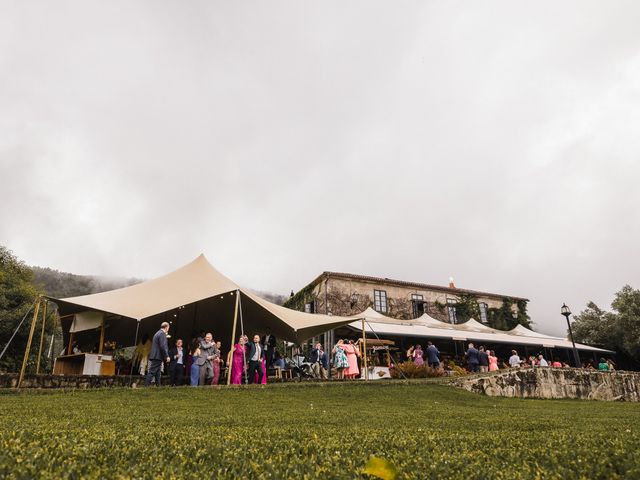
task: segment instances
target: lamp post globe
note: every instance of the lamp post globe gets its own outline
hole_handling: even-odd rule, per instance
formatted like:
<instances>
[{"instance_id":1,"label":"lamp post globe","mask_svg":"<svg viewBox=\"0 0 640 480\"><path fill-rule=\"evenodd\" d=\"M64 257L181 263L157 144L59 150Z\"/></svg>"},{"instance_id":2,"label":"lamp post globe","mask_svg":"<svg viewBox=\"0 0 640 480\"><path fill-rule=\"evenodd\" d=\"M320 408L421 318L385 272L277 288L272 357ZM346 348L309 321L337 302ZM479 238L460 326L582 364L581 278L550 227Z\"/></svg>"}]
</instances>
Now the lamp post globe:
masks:
<instances>
[{"instance_id":1,"label":"lamp post globe","mask_svg":"<svg viewBox=\"0 0 640 480\"><path fill-rule=\"evenodd\" d=\"M575 341L574 340L570 322L569 318L571 314L570 308L564 302L561 308L561 315L565 316L567 322L570 339L572 343L573 354L574 358L574 365L577 369L581 367L581 363L578 351L575 345Z\"/></svg>"}]
</instances>

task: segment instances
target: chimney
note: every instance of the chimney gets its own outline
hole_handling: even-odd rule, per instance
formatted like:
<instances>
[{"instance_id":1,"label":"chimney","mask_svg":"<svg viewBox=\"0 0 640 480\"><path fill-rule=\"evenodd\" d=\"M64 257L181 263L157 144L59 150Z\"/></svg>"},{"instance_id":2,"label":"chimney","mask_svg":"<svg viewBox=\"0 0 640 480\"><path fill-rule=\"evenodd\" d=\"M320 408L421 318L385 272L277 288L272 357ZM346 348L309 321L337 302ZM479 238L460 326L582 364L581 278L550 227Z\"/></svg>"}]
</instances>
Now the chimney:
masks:
<instances>
[{"instance_id":1,"label":"chimney","mask_svg":"<svg viewBox=\"0 0 640 480\"><path fill-rule=\"evenodd\" d=\"M452 277L450 277L449 280L449 288L455 289L456 287L454 282L454 278Z\"/></svg>"}]
</instances>

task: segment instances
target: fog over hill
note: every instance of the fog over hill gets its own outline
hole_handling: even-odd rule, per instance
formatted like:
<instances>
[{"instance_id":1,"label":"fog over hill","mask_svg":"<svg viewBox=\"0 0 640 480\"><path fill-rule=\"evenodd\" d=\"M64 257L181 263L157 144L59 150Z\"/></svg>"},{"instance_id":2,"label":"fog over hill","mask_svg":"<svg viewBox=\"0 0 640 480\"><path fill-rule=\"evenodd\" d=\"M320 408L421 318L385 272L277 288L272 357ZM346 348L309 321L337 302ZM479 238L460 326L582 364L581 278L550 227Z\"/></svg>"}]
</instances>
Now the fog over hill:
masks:
<instances>
[{"instance_id":1,"label":"fog over hill","mask_svg":"<svg viewBox=\"0 0 640 480\"><path fill-rule=\"evenodd\" d=\"M34 283L42 287L47 294L53 297L62 298L98 293L134 285L143 282L144 279L122 277L79 275L66 272L62 272L47 267L33 266L31 268L34 273ZM281 305L285 302L288 296L270 292L251 290L258 296L274 303Z\"/></svg>"}]
</instances>

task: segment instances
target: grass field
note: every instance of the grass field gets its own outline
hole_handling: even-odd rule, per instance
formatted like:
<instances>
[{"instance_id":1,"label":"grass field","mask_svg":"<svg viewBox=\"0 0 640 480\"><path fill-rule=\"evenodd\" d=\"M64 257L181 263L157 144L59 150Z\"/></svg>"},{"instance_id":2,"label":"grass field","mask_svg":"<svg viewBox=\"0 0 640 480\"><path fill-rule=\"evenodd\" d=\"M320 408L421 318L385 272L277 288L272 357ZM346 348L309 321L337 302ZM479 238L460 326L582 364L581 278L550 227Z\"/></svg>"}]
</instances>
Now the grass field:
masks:
<instances>
[{"instance_id":1,"label":"grass field","mask_svg":"<svg viewBox=\"0 0 640 480\"><path fill-rule=\"evenodd\" d=\"M265 388L181 389L123 389L59 392L0 393L0 478L260 478L293 479L371 478L361 473L371 454L389 460L397 469L399 478L565 479L586 478L640 478L640 404L575 401L524 400L484 397L436 384L344 384L276 385Z\"/></svg>"}]
</instances>

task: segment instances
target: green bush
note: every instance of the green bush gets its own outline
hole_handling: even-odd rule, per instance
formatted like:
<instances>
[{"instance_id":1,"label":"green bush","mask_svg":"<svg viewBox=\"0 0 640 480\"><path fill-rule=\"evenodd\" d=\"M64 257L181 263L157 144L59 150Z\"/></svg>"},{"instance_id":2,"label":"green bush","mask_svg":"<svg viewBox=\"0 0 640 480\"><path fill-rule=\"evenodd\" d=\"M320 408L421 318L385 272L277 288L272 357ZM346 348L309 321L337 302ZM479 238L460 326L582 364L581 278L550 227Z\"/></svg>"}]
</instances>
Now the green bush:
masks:
<instances>
[{"instance_id":1,"label":"green bush","mask_svg":"<svg viewBox=\"0 0 640 480\"><path fill-rule=\"evenodd\" d=\"M446 375L446 372L441 368L434 369L425 364L421 365L417 365L413 362L401 362L390 369L390 374L392 378L400 379L401 378L428 378L441 377Z\"/></svg>"}]
</instances>

